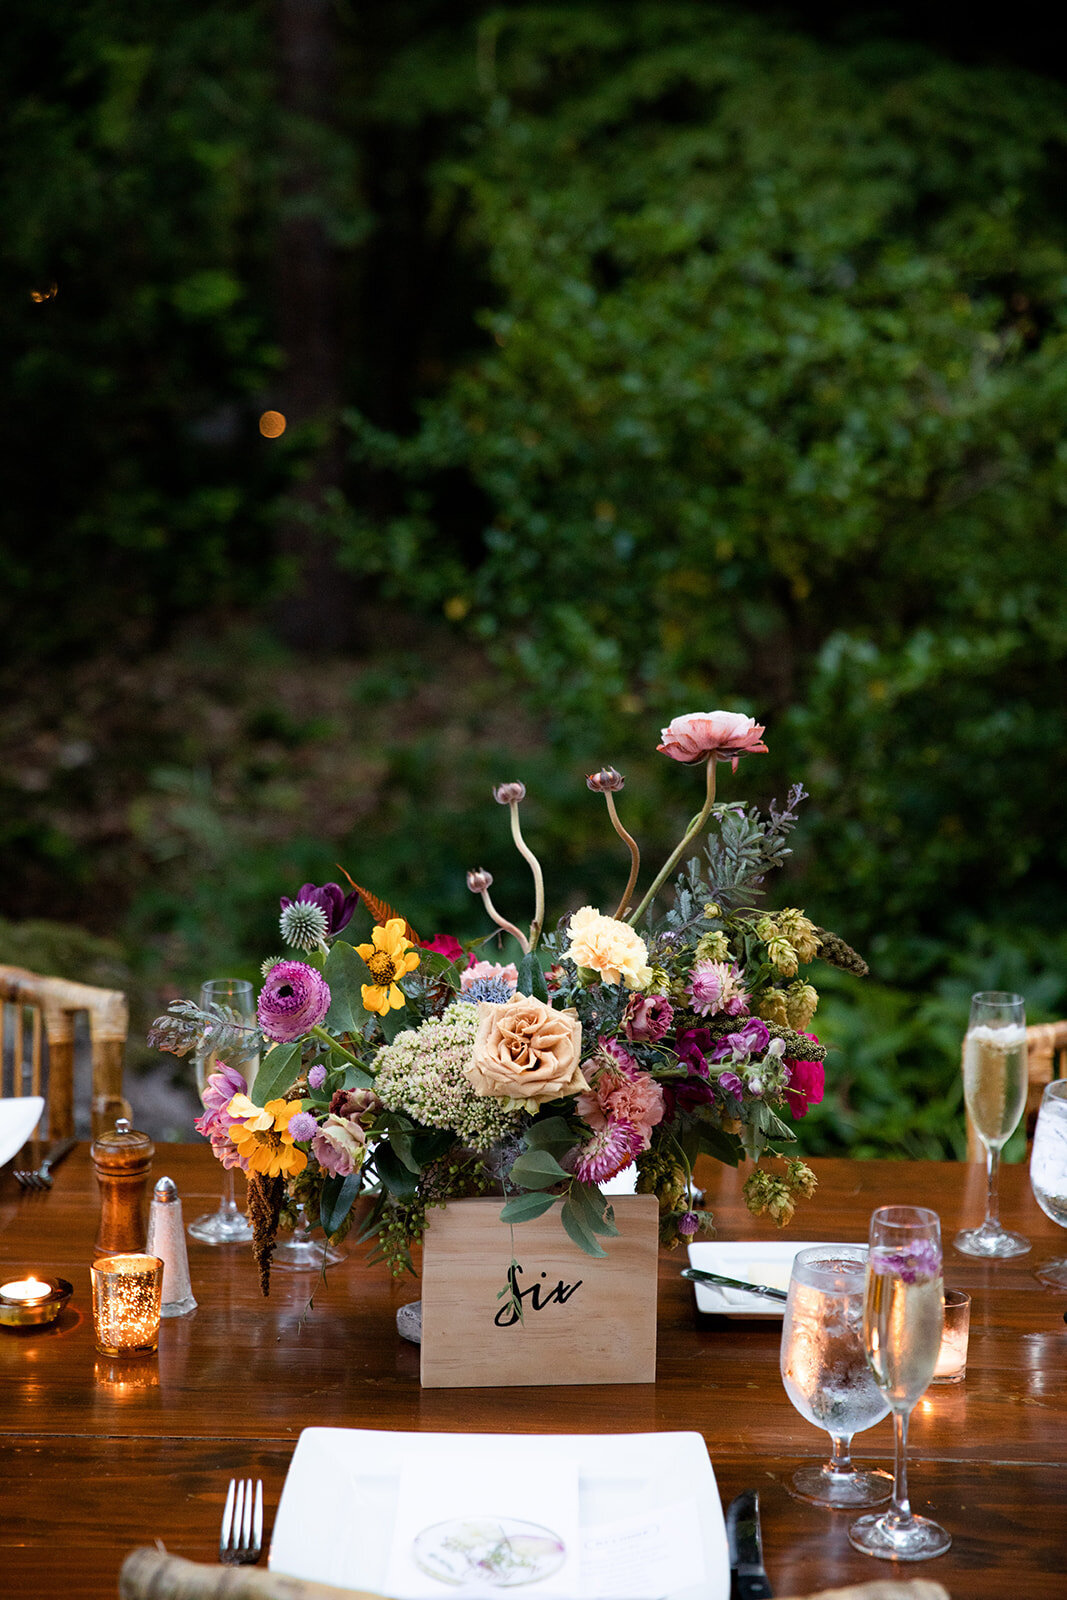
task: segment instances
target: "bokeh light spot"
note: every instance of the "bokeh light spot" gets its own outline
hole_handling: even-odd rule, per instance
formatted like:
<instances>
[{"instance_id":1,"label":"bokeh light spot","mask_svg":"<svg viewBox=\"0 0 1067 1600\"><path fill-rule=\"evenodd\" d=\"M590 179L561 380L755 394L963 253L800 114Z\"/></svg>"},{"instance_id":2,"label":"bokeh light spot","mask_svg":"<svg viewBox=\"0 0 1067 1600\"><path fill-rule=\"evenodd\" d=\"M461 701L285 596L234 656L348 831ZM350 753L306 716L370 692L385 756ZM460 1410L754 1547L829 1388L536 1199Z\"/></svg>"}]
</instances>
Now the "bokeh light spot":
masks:
<instances>
[{"instance_id":1,"label":"bokeh light spot","mask_svg":"<svg viewBox=\"0 0 1067 1600\"><path fill-rule=\"evenodd\" d=\"M266 438L278 438L285 432L287 424L285 416L278 411L268 410L263 413L259 420L259 432Z\"/></svg>"}]
</instances>

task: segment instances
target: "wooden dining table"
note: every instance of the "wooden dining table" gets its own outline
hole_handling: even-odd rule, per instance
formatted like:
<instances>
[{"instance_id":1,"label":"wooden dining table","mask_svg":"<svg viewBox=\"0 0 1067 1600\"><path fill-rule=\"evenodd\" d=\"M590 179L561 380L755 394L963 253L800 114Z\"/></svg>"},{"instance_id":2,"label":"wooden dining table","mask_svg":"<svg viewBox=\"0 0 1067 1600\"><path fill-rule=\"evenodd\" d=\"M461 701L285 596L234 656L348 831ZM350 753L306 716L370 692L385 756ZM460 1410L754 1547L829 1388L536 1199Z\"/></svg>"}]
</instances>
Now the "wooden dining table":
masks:
<instances>
[{"instance_id":1,"label":"wooden dining table","mask_svg":"<svg viewBox=\"0 0 1067 1600\"><path fill-rule=\"evenodd\" d=\"M420 1388L418 1350L396 1335L396 1309L419 1296L417 1278L394 1279L355 1243L324 1285L309 1273L276 1271L269 1299L263 1300L248 1247L187 1244L196 1311L163 1321L157 1355L119 1361L94 1348L89 1271L100 1208L86 1145L61 1165L50 1193L25 1196L7 1169L0 1170L0 1283L32 1272L69 1279L75 1292L57 1324L35 1332L0 1327L0 1593L8 1600L113 1600L122 1559L133 1547L161 1542L172 1553L201 1562L216 1560L221 1511L231 1475L263 1477L268 1534L296 1442L307 1426L487 1433L623 1433L694 1430L704 1435L723 1505L746 1488L760 1491L767 1572L776 1596L795 1595L889 1575L889 1565L855 1552L847 1541L851 1514L820 1509L792 1497L789 1484L797 1465L827 1458L829 1438L794 1411L779 1379L780 1321L700 1317L691 1285L679 1278L685 1252L660 1252L657 1379L653 1385L450 1389ZM971 1260L950 1247L956 1228L982 1218L985 1170L961 1164L834 1159L813 1162L820 1183L787 1232L798 1240L864 1241L870 1212L881 1203L919 1203L939 1211L945 1239L945 1282L973 1296L966 1382L929 1389L914 1411L909 1442L912 1506L940 1521L953 1535L949 1554L898 1573L935 1578L960 1600L1016 1594L1029 1600L1060 1600L1067 1592L1067 1297L1039 1285L1033 1267L1067 1250L1067 1238L1036 1207L1022 1166L1001 1171L1001 1213L1034 1242L1030 1255L1000 1264ZM157 1145L152 1177L173 1177L188 1221L217 1201L221 1174L206 1145ZM775 1238L774 1228L752 1220L742 1201L741 1174L707 1163L699 1173L722 1240ZM855 1439L853 1454L865 1464L891 1464L892 1434L888 1418Z\"/></svg>"}]
</instances>

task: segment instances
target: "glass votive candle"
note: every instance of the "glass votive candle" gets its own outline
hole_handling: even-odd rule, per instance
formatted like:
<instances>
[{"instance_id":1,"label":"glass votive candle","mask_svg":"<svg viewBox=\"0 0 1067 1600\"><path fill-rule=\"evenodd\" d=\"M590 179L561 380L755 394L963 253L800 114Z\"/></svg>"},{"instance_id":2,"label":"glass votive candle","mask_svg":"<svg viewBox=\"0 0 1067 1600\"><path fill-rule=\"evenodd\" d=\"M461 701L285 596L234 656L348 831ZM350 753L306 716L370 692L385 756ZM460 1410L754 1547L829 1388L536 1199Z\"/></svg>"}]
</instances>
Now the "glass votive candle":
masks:
<instances>
[{"instance_id":1,"label":"glass votive candle","mask_svg":"<svg viewBox=\"0 0 1067 1600\"><path fill-rule=\"evenodd\" d=\"M158 1346L163 1268L161 1258L142 1254L123 1254L98 1258L91 1266L94 1326L97 1348L103 1355L117 1356L154 1352Z\"/></svg>"},{"instance_id":2,"label":"glass votive candle","mask_svg":"<svg viewBox=\"0 0 1067 1600\"><path fill-rule=\"evenodd\" d=\"M932 1383L937 1384L961 1383L965 1378L968 1350L971 1297L963 1291L956 1289L945 1289L944 1294L944 1322L941 1343Z\"/></svg>"}]
</instances>

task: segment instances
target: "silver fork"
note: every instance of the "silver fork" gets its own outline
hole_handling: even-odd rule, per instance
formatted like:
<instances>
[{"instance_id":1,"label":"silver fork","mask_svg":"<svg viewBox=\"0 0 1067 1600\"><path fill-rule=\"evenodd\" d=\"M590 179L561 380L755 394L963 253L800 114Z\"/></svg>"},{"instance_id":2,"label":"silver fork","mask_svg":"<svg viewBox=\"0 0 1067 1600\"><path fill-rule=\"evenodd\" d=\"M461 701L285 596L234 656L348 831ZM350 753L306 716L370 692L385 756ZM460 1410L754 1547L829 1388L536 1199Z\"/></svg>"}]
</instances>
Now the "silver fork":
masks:
<instances>
[{"instance_id":1,"label":"silver fork","mask_svg":"<svg viewBox=\"0 0 1067 1600\"><path fill-rule=\"evenodd\" d=\"M51 1189L53 1185L52 1171L59 1163L74 1147L77 1141L74 1137L62 1141L50 1148L45 1158L36 1169L15 1170L13 1176L22 1189L28 1191L42 1191Z\"/></svg>"},{"instance_id":2,"label":"silver fork","mask_svg":"<svg viewBox=\"0 0 1067 1600\"><path fill-rule=\"evenodd\" d=\"M253 1491L253 1480L230 1479L221 1527L219 1551L220 1561L227 1565L255 1564L259 1559L262 1548L263 1516L262 1480L256 1480Z\"/></svg>"}]
</instances>

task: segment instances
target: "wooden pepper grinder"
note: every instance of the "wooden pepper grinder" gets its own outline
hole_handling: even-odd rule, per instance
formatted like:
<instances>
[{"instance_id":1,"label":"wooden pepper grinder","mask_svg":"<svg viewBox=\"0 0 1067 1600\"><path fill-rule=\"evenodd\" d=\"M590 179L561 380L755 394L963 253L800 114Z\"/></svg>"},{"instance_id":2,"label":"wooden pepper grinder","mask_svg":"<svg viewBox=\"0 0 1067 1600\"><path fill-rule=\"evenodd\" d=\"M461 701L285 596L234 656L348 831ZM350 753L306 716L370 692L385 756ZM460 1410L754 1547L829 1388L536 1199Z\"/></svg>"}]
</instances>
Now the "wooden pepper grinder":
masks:
<instances>
[{"instance_id":1,"label":"wooden pepper grinder","mask_svg":"<svg viewBox=\"0 0 1067 1600\"><path fill-rule=\"evenodd\" d=\"M102 1134L91 1144L91 1155L101 1195L101 1216L95 1250L100 1255L138 1253L144 1250L147 1233L146 1196L154 1147L148 1136L131 1128L128 1118L119 1117L113 1130Z\"/></svg>"}]
</instances>

